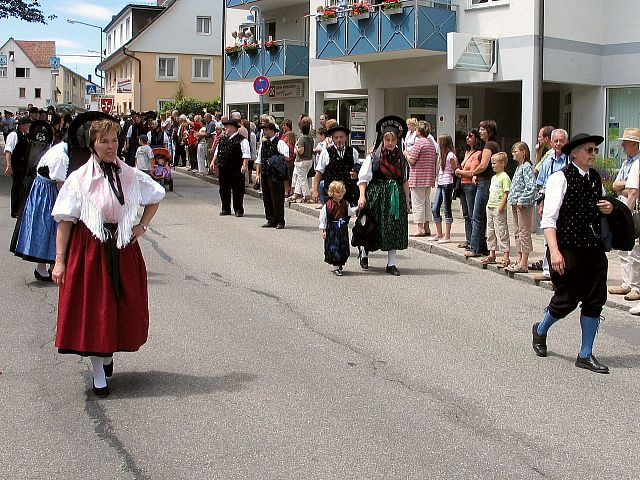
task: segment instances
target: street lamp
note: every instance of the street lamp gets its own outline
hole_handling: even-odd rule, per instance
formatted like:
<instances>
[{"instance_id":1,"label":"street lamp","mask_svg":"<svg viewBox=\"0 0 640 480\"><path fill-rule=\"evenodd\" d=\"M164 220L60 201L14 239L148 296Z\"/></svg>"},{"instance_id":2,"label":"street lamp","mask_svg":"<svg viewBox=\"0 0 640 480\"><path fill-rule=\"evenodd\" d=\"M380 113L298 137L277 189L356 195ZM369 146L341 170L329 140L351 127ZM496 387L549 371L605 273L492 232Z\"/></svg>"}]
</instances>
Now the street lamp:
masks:
<instances>
[{"instance_id":1,"label":"street lamp","mask_svg":"<svg viewBox=\"0 0 640 480\"><path fill-rule=\"evenodd\" d=\"M256 6L252 6L249 10L250 14L247 18L252 20L255 22L258 32L258 38L260 43L260 47L264 49L265 39L265 28L264 19L262 15L260 7ZM264 95L260 95L260 116L264 115ZM265 56L263 51L260 57L260 61L261 67L260 74L264 74L264 66Z\"/></svg>"},{"instance_id":2,"label":"street lamp","mask_svg":"<svg viewBox=\"0 0 640 480\"><path fill-rule=\"evenodd\" d=\"M103 27L95 25L76 20L71 19L67 19L67 23L72 24L79 24L100 29L100 63L102 63L103 57ZM103 90L103 82L104 76L99 74L100 80L100 86ZM96 75L97 73L97 67L96 69Z\"/></svg>"}]
</instances>

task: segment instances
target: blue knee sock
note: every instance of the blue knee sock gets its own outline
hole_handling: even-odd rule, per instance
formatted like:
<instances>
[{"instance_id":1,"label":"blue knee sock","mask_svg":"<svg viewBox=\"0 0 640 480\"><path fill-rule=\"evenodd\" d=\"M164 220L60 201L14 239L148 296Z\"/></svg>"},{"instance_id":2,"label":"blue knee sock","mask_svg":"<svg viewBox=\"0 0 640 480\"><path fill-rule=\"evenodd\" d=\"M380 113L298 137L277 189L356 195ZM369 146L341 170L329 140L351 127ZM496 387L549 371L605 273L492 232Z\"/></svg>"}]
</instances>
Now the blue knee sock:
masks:
<instances>
[{"instance_id":1,"label":"blue knee sock","mask_svg":"<svg viewBox=\"0 0 640 480\"><path fill-rule=\"evenodd\" d=\"M592 353L592 349L598 327L600 320L596 317L588 317L581 314L580 320L582 332L582 344L579 356L582 358L588 358Z\"/></svg>"},{"instance_id":2,"label":"blue knee sock","mask_svg":"<svg viewBox=\"0 0 640 480\"><path fill-rule=\"evenodd\" d=\"M545 311L545 316L542 322L539 323L537 330L538 334L542 335L546 335L550 327L559 320L551 315L548 307Z\"/></svg>"}]
</instances>

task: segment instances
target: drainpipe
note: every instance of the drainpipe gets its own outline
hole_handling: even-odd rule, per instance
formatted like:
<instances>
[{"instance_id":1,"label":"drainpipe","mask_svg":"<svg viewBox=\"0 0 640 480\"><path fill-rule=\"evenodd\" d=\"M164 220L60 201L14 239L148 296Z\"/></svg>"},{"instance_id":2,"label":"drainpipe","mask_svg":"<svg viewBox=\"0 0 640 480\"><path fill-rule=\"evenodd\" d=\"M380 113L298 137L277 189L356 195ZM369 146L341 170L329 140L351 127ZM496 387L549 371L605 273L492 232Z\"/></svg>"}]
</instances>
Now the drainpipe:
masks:
<instances>
[{"instance_id":1,"label":"drainpipe","mask_svg":"<svg viewBox=\"0 0 640 480\"><path fill-rule=\"evenodd\" d=\"M221 47L222 63L221 90L220 93L220 110L223 114L225 111L224 107L225 103L224 103L226 83L225 79L226 73L225 69L226 61L226 55L224 50L225 46L226 38L226 13L227 11L226 0L222 4L222 43Z\"/></svg>"},{"instance_id":2,"label":"drainpipe","mask_svg":"<svg viewBox=\"0 0 640 480\"><path fill-rule=\"evenodd\" d=\"M138 62L138 73L137 77L138 87L138 93L136 105L134 106L134 110L140 113L141 109L141 93L142 95L141 86L141 60L132 55L128 53L125 45L123 48L123 54L128 57Z\"/></svg>"},{"instance_id":3,"label":"drainpipe","mask_svg":"<svg viewBox=\"0 0 640 480\"><path fill-rule=\"evenodd\" d=\"M539 0L538 25L538 63L539 63L537 71L539 84L538 97L538 116L536 124L540 127L542 121L543 99L544 75L544 43L545 31L544 26L545 4L545 0Z\"/></svg>"}]
</instances>

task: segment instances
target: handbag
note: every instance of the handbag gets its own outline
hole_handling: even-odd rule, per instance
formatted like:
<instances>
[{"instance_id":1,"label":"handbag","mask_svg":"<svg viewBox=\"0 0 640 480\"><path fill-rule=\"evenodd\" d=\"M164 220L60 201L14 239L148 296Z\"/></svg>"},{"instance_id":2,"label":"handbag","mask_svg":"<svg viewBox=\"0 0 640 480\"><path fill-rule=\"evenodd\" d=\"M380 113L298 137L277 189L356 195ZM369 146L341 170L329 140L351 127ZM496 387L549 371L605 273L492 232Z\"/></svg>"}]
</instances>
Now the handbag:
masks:
<instances>
[{"instance_id":1,"label":"handbag","mask_svg":"<svg viewBox=\"0 0 640 480\"><path fill-rule=\"evenodd\" d=\"M460 198L461 194L462 186L460 177L455 177L454 184L452 192L452 199L454 200Z\"/></svg>"}]
</instances>

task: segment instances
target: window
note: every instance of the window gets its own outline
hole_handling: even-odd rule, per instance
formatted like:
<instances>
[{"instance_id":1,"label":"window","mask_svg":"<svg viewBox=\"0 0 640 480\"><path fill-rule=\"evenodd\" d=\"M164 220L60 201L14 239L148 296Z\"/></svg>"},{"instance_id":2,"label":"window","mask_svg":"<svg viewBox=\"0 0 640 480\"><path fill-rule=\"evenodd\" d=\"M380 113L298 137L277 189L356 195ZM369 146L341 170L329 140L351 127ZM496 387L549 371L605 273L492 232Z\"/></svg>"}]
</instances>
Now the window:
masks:
<instances>
[{"instance_id":1,"label":"window","mask_svg":"<svg viewBox=\"0 0 640 480\"><path fill-rule=\"evenodd\" d=\"M107 53L109 53L110 54L112 50L112 45L111 40L112 38L110 34L107 37Z\"/></svg>"},{"instance_id":2,"label":"window","mask_svg":"<svg viewBox=\"0 0 640 480\"><path fill-rule=\"evenodd\" d=\"M131 33L130 30L130 20L128 17L126 20L126 37L127 39L130 38Z\"/></svg>"},{"instance_id":3,"label":"window","mask_svg":"<svg viewBox=\"0 0 640 480\"><path fill-rule=\"evenodd\" d=\"M196 33L200 35L211 35L211 17L200 17L200 16L196 18Z\"/></svg>"},{"instance_id":4,"label":"window","mask_svg":"<svg viewBox=\"0 0 640 480\"><path fill-rule=\"evenodd\" d=\"M164 111L164 105L167 103L176 101L173 99L157 99L157 111L161 112Z\"/></svg>"},{"instance_id":5,"label":"window","mask_svg":"<svg viewBox=\"0 0 640 480\"><path fill-rule=\"evenodd\" d=\"M122 24L120 24L120 44L124 44L124 25Z\"/></svg>"},{"instance_id":6,"label":"window","mask_svg":"<svg viewBox=\"0 0 640 480\"><path fill-rule=\"evenodd\" d=\"M176 79L177 77L176 69L177 57L158 57L157 79Z\"/></svg>"},{"instance_id":7,"label":"window","mask_svg":"<svg viewBox=\"0 0 640 480\"><path fill-rule=\"evenodd\" d=\"M269 41L277 39L276 34L276 21L269 21L271 22L266 22L265 26L267 35L266 37Z\"/></svg>"},{"instance_id":8,"label":"window","mask_svg":"<svg viewBox=\"0 0 640 480\"><path fill-rule=\"evenodd\" d=\"M486 8L502 6L509 5L509 0L468 0L468 9L481 8Z\"/></svg>"},{"instance_id":9,"label":"window","mask_svg":"<svg viewBox=\"0 0 640 480\"><path fill-rule=\"evenodd\" d=\"M77 85L77 79L74 77L72 81L73 86L76 87Z\"/></svg>"},{"instance_id":10,"label":"window","mask_svg":"<svg viewBox=\"0 0 640 480\"><path fill-rule=\"evenodd\" d=\"M20 87L19 90L19 98L26 98L26 88Z\"/></svg>"},{"instance_id":11,"label":"window","mask_svg":"<svg viewBox=\"0 0 640 480\"><path fill-rule=\"evenodd\" d=\"M29 78L30 76L30 68L24 68L16 67L16 78Z\"/></svg>"},{"instance_id":12,"label":"window","mask_svg":"<svg viewBox=\"0 0 640 480\"><path fill-rule=\"evenodd\" d=\"M193 69L192 80L197 81L212 81L211 62L211 58L193 58Z\"/></svg>"},{"instance_id":13,"label":"window","mask_svg":"<svg viewBox=\"0 0 640 480\"><path fill-rule=\"evenodd\" d=\"M41 88L35 88L34 98L35 97L37 99L41 98Z\"/></svg>"},{"instance_id":14,"label":"window","mask_svg":"<svg viewBox=\"0 0 640 480\"><path fill-rule=\"evenodd\" d=\"M3 78L7 77L7 67L0 67L0 78Z\"/></svg>"}]
</instances>

